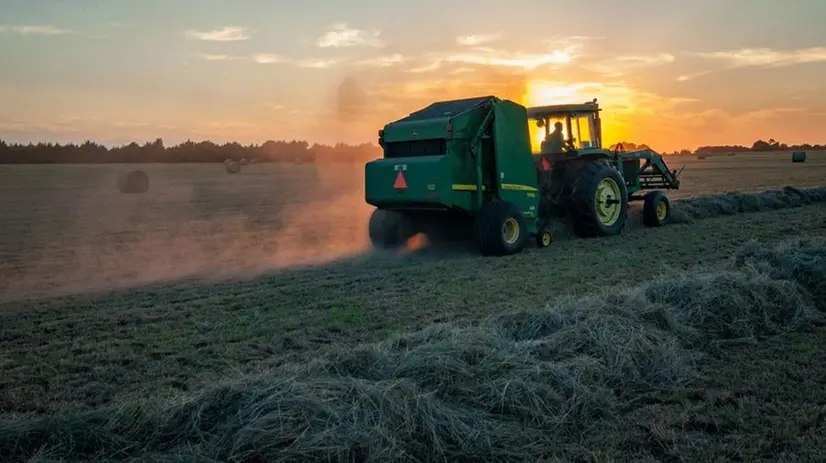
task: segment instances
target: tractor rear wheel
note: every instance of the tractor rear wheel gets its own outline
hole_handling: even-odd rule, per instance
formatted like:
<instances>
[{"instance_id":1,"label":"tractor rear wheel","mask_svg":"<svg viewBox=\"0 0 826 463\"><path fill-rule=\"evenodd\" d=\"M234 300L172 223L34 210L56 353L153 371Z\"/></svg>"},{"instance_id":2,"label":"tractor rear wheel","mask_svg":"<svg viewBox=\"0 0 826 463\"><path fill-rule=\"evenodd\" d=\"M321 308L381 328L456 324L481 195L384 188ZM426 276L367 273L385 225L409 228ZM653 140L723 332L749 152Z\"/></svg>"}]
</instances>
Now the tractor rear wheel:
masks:
<instances>
[{"instance_id":1,"label":"tractor rear wheel","mask_svg":"<svg viewBox=\"0 0 826 463\"><path fill-rule=\"evenodd\" d=\"M665 193L658 190L647 193L644 197L643 216L644 224L648 227L657 227L667 224L671 214L670 203Z\"/></svg>"},{"instance_id":2,"label":"tractor rear wheel","mask_svg":"<svg viewBox=\"0 0 826 463\"><path fill-rule=\"evenodd\" d=\"M371 215L369 222L369 233L370 239L374 247L382 249L392 249L404 245L413 234L410 220L403 213L396 211L381 209L375 209Z\"/></svg>"},{"instance_id":3,"label":"tractor rear wheel","mask_svg":"<svg viewBox=\"0 0 826 463\"><path fill-rule=\"evenodd\" d=\"M483 205L476 220L474 233L476 246L483 256L501 256L515 254L523 250L528 235L527 222L521 210L513 203L501 201L493 201Z\"/></svg>"},{"instance_id":4,"label":"tractor rear wheel","mask_svg":"<svg viewBox=\"0 0 826 463\"><path fill-rule=\"evenodd\" d=\"M597 161L586 164L580 171L572 186L570 206L570 212L576 234L582 237L610 236L618 235L622 232L627 218L628 206L628 194L625 182L620 172L604 161Z\"/></svg>"}]
</instances>

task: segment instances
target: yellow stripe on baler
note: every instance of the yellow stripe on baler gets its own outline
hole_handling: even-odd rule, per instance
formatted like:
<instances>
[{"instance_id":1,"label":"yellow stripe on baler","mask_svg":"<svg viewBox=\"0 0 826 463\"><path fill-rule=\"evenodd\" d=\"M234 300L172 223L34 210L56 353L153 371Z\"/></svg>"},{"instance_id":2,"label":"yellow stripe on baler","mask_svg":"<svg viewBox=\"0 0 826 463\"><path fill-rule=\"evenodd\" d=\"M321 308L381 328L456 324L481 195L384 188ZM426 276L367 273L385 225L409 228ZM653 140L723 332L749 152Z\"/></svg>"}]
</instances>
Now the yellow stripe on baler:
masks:
<instances>
[{"instance_id":1,"label":"yellow stripe on baler","mask_svg":"<svg viewBox=\"0 0 826 463\"><path fill-rule=\"evenodd\" d=\"M475 191L476 189L476 185L470 184L453 184L451 188L455 191ZM485 192L486 188L483 184L483 192L484 190Z\"/></svg>"},{"instance_id":2,"label":"yellow stripe on baler","mask_svg":"<svg viewBox=\"0 0 826 463\"><path fill-rule=\"evenodd\" d=\"M500 187L504 190L517 191L536 192L540 191L537 188L525 185L513 184L509 184L503 183ZM476 191L476 185L470 184L453 184L451 188L455 191ZM487 188L483 185L483 192Z\"/></svg>"},{"instance_id":3,"label":"yellow stripe on baler","mask_svg":"<svg viewBox=\"0 0 826 463\"><path fill-rule=\"evenodd\" d=\"M507 184L503 183L500 187L504 190L523 191L535 192L539 191L537 188L525 185L513 184Z\"/></svg>"}]
</instances>

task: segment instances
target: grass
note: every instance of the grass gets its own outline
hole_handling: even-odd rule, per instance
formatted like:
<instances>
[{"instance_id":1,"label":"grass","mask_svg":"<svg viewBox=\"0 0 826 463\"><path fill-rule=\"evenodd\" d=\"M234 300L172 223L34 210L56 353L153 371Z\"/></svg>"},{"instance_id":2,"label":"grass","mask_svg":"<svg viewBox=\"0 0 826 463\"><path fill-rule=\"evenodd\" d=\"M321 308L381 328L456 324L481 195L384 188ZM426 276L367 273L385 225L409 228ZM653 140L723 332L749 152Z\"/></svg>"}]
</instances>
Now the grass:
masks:
<instances>
[{"instance_id":1,"label":"grass","mask_svg":"<svg viewBox=\"0 0 826 463\"><path fill-rule=\"evenodd\" d=\"M126 165L0 166L0 207L4 212L4 232L0 234L0 300L74 293L168 281L202 273L225 275L254 274L263 271L356 256L367 250L366 227L371 208L363 202L361 169L356 166L292 166L261 164L245 166L239 175L226 175L222 164ZM739 190L749 192L791 185L801 188L821 185L826 177L826 153L812 152L806 163L793 164L786 154L754 154L706 159L678 158L670 161L673 169L685 164L682 189L668 194L675 199ZM123 195L116 191L117 172L138 167L150 175L150 191L144 195Z\"/></svg>"},{"instance_id":2,"label":"grass","mask_svg":"<svg viewBox=\"0 0 826 463\"><path fill-rule=\"evenodd\" d=\"M408 395L412 390L365 386L356 376L347 387L317 380L331 373L317 361L370 351L361 344L409 338L412 331L449 323L434 345L461 348L486 345L492 340L477 328L490 323L492 314L520 314L562 294L596 304L593 293L603 287L656 286L658 272L706 270L714 277L669 280L677 289L725 284L727 288L759 280L760 302L786 295L786 309L805 306L778 279L784 256L752 247L751 254L774 266L758 269L761 276L742 276L740 263L730 258L750 239L772 244L801 234L822 235L826 227L826 206L820 202L791 209L771 209L772 201L755 202L738 196L718 197L712 203L758 205L764 212L703 218L709 198L682 203L689 220L656 230L633 226L622 238L582 240L560 237L552 248L496 260L466 255L359 255L369 208L362 208L357 182L332 185L333 177L305 166L294 172L278 172L278 166L256 164L231 177L219 166L143 166L152 178L149 195L117 195L111 166L20 166L0 168L7 233L0 237L0 282L6 300L0 303L0 413L34 413L33 419L7 415L2 430L16 436L38 423L37 414L58 413L54 427L66 436L60 420L112 415L125 424L127 415L107 413L109 406L153 423L170 416L193 417L163 401L166 394L187 394L186 403L199 407L214 399L215 391L235 391L250 401L265 400L271 368L283 371L316 360L315 370L302 372L291 399L305 404L310 391L329 386L334 396L390 404L382 393ZM726 324L739 330L739 343L708 343L722 337L712 316L695 333L664 330L689 356L693 373L651 397L650 390L627 404L612 402L610 415L558 449L566 457L667 459L672 456L818 459L825 451L815 437L824 424L816 419L826 400L826 386L813 379L824 373L814 362L826 339L823 328L799 331L784 329L801 325L786 318L772 325L784 334L756 343L744 333L769 333L765 326ZM813 186L826 175L826 166L815 153L805 165L757 156L750 165L743 156L689 162L684 181L688 188L703 188L688 181L689 172L708 170L708 193L781 187L797 177L799 186ZM267 447L260 441L248 451L216 444L154 445L145 437L131 436L133 449L147 447L147 460L177 452L216 456L218 451L249 457ZM620 340L643 342L645 333L629 324ZM295 191L316 175L322 184L305 197ZM358 410L339 403L338 415L367 420L377 415L341 415ZM731 185L732 171L720 167L735 160L745 164ZM786 434L744 420L759 416L762 423L782 424ZM425 403L431 415L445 416L444 404ZM36 449L32 444L6 451L19 457ZM330 205L323 199L327 191L345 191ZM779 393L795 386L801 380L810 392ZM792 189L763 198L796 198ZM305 268L284 268L296 263L330 262ZM202 436L236 435L209 429ZM95 457L78 449L74 455L82 460ZM237 418L228 417L219 425L231 427ZM681 310L701 310L703 300ZM388 453L400 449L384 441ZM521 456L534 451L528 442ZM730 176L724 189L719 176ZM640 298L639 289L625 289Z\"/></svg>"},{"instance_id":3,"label":"grass","mask_svg":"<svg viewBox=\"0 0 826 463\"><path fill-rule=\"evenodd\" d=\"M554 298L545 308L506 313L471 327L438 325L379 343L339 352L308 363L287 365L261 375L228 381L186 397L169 400L136 400L122 404L49 417L17 418L0 422L0 453L9 459L37 454L75 459L132 457L218 461L428 461L572 458L600 449L637 457L674 458L682 451L617 442L615 429L627 425L623 417L643 399L646 405L667 405L676 395L702 392L706 382L699 370L705 356L725 356L725 343L762 340L765 336L796 332L820 322L826 307L826 247L801 240L772 251L753 244L741 249L729 269L657 277L636 287L608 289L591 296ZM696 436L672 443L672 447L691 444L698 451L704 440Z\"/></svg>"},{"instance_id":4,"label":"grass","mask_svg":"<svg viewBox=\"0 0 826 463\"><path fill-rule=\"evenodd\" d=\"M744 153L733 157L725 156L716 156L701 160L691 157L666 158L670 168L679 170L684 164L686 166L681 177L682 184L681 189L669 195L678 198L711 194L719 194L733 191L756 192L788 185L799 187L809 187L822 185L822 175L826 167L826 152L818 151L809 151L806 163L791 163L791 152L765 153Z\"/></svg>"}]
</instances>

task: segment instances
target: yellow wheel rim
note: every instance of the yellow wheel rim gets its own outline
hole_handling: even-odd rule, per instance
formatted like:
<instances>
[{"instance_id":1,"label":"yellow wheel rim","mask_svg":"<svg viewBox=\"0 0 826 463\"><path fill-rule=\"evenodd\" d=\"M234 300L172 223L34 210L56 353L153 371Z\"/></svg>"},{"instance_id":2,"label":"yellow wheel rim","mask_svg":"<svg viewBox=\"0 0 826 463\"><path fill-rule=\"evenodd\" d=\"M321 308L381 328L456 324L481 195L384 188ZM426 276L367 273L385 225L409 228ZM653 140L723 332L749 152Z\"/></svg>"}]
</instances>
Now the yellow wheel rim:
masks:
<instances>
[{"instance_id":1,"label":"yellow wheel rim","mask_svg":"<svg viewBox=\"0 0 826 463\"><path fill-rule=\"evenodd\" d=\"M660 201L657 205L656 214L658 219L662 221L666 218L667 211L667 207L665 201Z\"/></svg>"},{"instance_id":2,"label":"yellow wheel rim","mask_svg":"<svg viewBox=\"0 0 826 463\"><path fill-rule=\"evenodd\" d=\"M511 244L515 243L519 237L520 231L519 223L513 218L509 218L504 222L502 229L503 237L506 243Z\"/></svg>"},{"instance_id":3,"label":"yellow wheel rim","mask_svg":"<svg viewBox=\"0 0 826 463\"><path fill-rule=\"evenodd\" d=\"M622 204L618 202L612 203L608 201L619 201L621 198L621 191L617 182L611 178L605 178L597 185L596 192L596 214L598 219L605 225L612 225L619 220Z\"/></svg>"},{"instance_id":4,"label":"yellow wheel rim","mask_svg":"<svg viewBox=\"0 0 826 463\"><path fill-rule=\"evenodd\" d=\"M552 238L550 233L545 231L542 235L541 241L543 245L543 246L547 246L551 244Z\"/></svg>"}]
</instances>

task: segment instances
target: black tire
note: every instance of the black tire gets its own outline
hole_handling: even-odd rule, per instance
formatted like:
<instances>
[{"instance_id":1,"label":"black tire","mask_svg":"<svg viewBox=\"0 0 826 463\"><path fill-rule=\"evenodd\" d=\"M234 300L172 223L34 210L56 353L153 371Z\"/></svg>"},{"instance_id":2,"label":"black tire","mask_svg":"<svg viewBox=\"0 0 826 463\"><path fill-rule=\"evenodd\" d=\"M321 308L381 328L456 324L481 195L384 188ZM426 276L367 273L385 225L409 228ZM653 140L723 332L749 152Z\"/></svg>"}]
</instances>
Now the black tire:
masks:
<instances>
[{"instance_id":1,"label":"black tire","mask_svg":"<svg viewBox=\"0 0 826 463\"><path fill-rule=\"evenodd\" d=\"M659 227L667 224L671 216L671 209L670 202L665 193L659 190L655 190L648 193L644 196L643 219L645 226L650 227Z\"/></svg>"},{"instance_id":2,"label":"black tire","mask_svg":"<svg viewBox=\"0 0 826 463\"><path fill-rule=\"evenodd\" d=\"M393 249L405 244L412 235L409 221L404 214L396 211L381 209L375 209L371 215L369 222L369 233L370 239L374 247L381 249Z\"/></svg>"},{"instance_id":3,"label":"black tire","mask_svg":"<svg viewBox=\"0 0 826 463\"><path fill-rule=\"evenodd\" d=\"M476 220L474 233L476 247L483 256L501 256L515 254L521 252L528 237L527 222L521 210L513 203L501 201L493 201L483 205ZM516 227L516 238L511 240L507 240L505 231L506 223Z\"/></svg>"},{"instance_id":4,"label":"black tire","mask_svg":"<svg viewBox=\"0 0 826 463\"><path fill-rule=\"evenodd\" d=\"M572 218L575 232L578 236L583 237L612 236L621 234L627 219L628 207L628 193L624 178L615 168L603 161L595 161L587 164L580 171L572 186L570 206L570 214ZM617 217L609 223L605 223L599 218L598 207L603 202L597 201L597 196L598 187L603 180L613 181L619 191L619 197L613 205L619 209L611 211Z\"/></svg>"},{"instance_id":5,"label":"black tire","mask_svg":"<svg viewBox=\"0 0 826 463\"><path fill-rule=\"evenodd\" d=\"M547 224L543 224L538 227L536 238L536 244L539 249L544 248L549 246L553 241L553 236L551 232L550 228Z\"/></svg>"}]
</instances>

